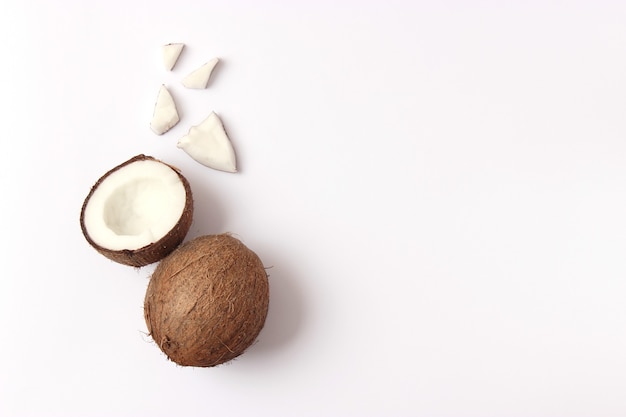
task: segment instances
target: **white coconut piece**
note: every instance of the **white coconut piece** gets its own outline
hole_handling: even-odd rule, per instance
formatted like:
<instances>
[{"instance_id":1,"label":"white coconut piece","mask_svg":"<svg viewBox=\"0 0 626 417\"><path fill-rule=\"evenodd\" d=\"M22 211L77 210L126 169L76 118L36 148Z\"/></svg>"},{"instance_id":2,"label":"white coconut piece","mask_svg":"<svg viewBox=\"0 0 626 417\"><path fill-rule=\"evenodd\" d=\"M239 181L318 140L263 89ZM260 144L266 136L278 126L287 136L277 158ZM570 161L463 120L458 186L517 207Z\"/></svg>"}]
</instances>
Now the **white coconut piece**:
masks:
<instances>
[{"instance_id":1,"label":"white coconut piece","mask_svg":"<svg viewBox=\"0 0 626 417\"><path fill-rule=\"evenodd\" d=\"M179 122L179 117L174 99L164 85L162 85L159 91L156 102L151 123L150 126L154 133L161 135L168 131Z\"/></svg>"},{"instance_id":2,"label":"white coconut piece","mask_svg":"<svg viewBox=\"0 0 626 417\"><path fill-rule=\"evenodd\" d=\"M218 57L213 59L207 62L203 65L186 76L182 81L182 83L185 87L193 89L205 89L207 85L213 70L219 61Z\"/></svg>"},{"instance_id":3,"label":"white coconut piece","mask_svg":"<svg viewBox=\"0 0 626 417\"><path fill-rule=\"evenodd\" d=\"M236 165L236 159L234 150L221 121L215 112L212 112L203 122L196 126L191 127L187 135L180 139L177 146L182 149L195 160L201 164L214 169L229 172L237 172Z\"/></svg>"},{"instance_id":4,"label":"white coconut piece","mask_svg":"<svg viewBox=\"0 0 626 417\"><path fill-rule=\"evenodd\" d=\"M175 65L184 47L184 43L169 43L161 47L162 52L163 64L166 70L171 71Z\"/></svg>"},{"instance_id":5,"label":"white coconut piece","mask_svg":"<svg viewBox=\"0 0 626 417\"><path fill-rule=\"evenodd\" d=\"M155 160L146 159L133 162L118 169L107 176L96 186L85 207L82 220L90 238L100 247L111 250L137 250L158 241L170 232L179 222L186 204L186 189L177 172L167 165Z\"/></svg>"}]
</instances>

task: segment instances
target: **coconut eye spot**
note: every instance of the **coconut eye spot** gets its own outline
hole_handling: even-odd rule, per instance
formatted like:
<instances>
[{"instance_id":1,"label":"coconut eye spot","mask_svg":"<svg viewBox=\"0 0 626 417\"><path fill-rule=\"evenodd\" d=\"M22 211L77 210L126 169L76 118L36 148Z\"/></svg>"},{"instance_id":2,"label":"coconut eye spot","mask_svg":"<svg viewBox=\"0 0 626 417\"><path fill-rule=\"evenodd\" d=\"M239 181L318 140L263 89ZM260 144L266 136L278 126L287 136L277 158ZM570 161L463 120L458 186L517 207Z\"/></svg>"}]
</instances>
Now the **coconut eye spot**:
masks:
<instances>
[{"instance_id":1,"label":"coconut eye spot","mask_svg":"<svg viewBox=\"0 0 626 417\"><path fill-rule=\"evenodd\" d=\"M113 250L133 250L141 248L157 241L167 234L176 224L182 215L185 204L185 188L177 174L171 167L155 161L146 160L136 162L123 167L109 175L97 188L85 209L85 224L91 239L102 247Z\"/></svg>"}]
</instances>

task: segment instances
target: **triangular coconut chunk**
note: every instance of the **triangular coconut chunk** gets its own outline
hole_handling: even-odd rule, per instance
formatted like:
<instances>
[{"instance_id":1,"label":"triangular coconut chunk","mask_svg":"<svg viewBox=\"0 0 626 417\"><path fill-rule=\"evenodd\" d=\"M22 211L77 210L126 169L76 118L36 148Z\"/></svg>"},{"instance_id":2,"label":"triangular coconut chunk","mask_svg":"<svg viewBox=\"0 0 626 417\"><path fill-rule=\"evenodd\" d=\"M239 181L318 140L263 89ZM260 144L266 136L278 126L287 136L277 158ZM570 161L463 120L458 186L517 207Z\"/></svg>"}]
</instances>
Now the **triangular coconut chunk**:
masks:
<instances>
[{"instance_id":1,"label":"triangular coconut chunk","mask_svg":"<svg viewBox=\"0 0 626 417\"><path fill-rule=\"evenodd\" d=\"M192 158L201 164L214 169L229 172L237 172L236 165L236 159L234 150L221 121L213 111L203 122L196 126L191 127L187 135L180 139L177 146L185 151Z\"/></svg>"},{"instance_id":2,"label":"triangular coconut chunk","mask_svg":"<svg viewBox=\"0 0 626 417\"><path fill-rule=\"evenodd\" d=\"M184 43L171 43L161 46L163 61L164 68L169 71L173 69L184 47Z\"/></svg>"},{"instance_id":3,"label":"triangular coconut chunk","mask_svg":"<svg viewBox=\"0 0 626 417\"><path fill-rule=\"evenodd\" d=\"M179 122L179 116L173 98L165 86L163 84L159 91L156 102L152 119L150 126L154 133L161 135L168 131Z\"/></svg>"},{"instance_id":4,"label":"triangular coconut chunk","mask_svg":"<svg viewBox=\"0 0 626 417\"><path fill-rule=\"evenodd\" d=\"M185 87L193 89L205 89L207 86L212 72L215 67L219 61L219 58L214 58L199 68L187 75L182 81L182 83Z\"/></svg>"}]
</instances>

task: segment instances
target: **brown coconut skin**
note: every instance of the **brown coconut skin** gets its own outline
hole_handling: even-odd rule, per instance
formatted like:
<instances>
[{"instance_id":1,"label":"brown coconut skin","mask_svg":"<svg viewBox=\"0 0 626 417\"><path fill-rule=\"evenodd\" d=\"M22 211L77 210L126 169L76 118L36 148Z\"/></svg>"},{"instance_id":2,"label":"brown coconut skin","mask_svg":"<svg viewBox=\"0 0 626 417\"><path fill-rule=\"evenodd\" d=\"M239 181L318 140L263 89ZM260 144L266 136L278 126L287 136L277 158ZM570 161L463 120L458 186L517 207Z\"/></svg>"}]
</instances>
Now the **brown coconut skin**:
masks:
<instances>
[{"instance_id":1,"label":"brown coconut skin","mask_svg":"<svg viewBox=\"0 0 626 417\"><path fill-rule=\"evenodd\" d=\"M199 237L181 246L159 264L151 278L145 298L144 313L148 330L153 339L169 359L181 366L212 367L231 360L242 354L256 339L265 322L269 303L269 284L267 274L259 257L239 240L227 234Z\"/></svg>"},{"instance_id":2,"label":"brown coconut skin","mask_svg":"<svg viewBox=\"0 0 626 417\"><path fill-rule=\"evenodd\" d=\"M141 154L134 157L110 170L99 179L91 189L82 206L80 218L80 224L83 235L90 245L94 248L101 254L110 259L121 264L137 267L141 267L159 261L168 255L181 244L189 230L192 222L193 214L193 197L189 183L186 178L182 175L178 169L172 166L152 157ZM84 217L85 209L91 197L99 185L110 175L114 172L125 166L135 162L145 160L150 160L162 163L166 165L176 172L184 186L186 197L185 206L180 218L172 230L166 235L157 241L151 244L135 250L113 250L102 247L92 240L84 224Z\"/></svg>"}]
</instances>

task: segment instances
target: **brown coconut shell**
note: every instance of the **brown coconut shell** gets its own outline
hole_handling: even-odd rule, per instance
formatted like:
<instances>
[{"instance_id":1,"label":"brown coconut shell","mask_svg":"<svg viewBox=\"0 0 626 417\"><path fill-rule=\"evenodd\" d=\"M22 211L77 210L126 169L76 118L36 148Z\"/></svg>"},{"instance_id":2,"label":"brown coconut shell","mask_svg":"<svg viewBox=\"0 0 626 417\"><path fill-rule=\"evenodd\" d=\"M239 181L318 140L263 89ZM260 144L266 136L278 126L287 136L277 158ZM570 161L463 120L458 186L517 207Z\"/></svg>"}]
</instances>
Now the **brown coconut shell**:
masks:
<instances>
[{"instance_id":1,"label":"brown coconut shell","mask_svg":"<svg viewBox=\"0 0 626 417\"><path fill-rule=\"evenodd\" d=\"M198 237L183 245L159 263L149 283L144 304L144 313L148 330L153 339L169 359L182 366L211 367L224 363L240 355L255 341L265 322L269 303L269 284L267 274L259 257L239 240L227 234Z\"/></svg>"},{"instance_id":2,"label":"brown coconut shell","mask_svg":"<svg viewBox=\"0 0 626 417\"><path fill-rule=\"evenodd\" d=\"M80 222L82 232L85 238L91 246L95 248L99 253L116 262L126 265L137 267L144 266L159 261L168 255L181 244L188 232L192 222L193 214L193 198L190 186L188 180L182 175L178 169L172 166L150 156L141 154L134 157L110 170L105 174L94 184L86 198L81 209ZM125 166L135 162L145 160L150 160L162 163L176 172L180 179L184 187L186 196L185 206L180 218L173 228L164 236L157 241L141 248L133 250L113 250L105 248L97 244L90 236L85 226L84 219L85 209L91 197L99 185L110 175Z\"/></svg>"}]
</instances>

